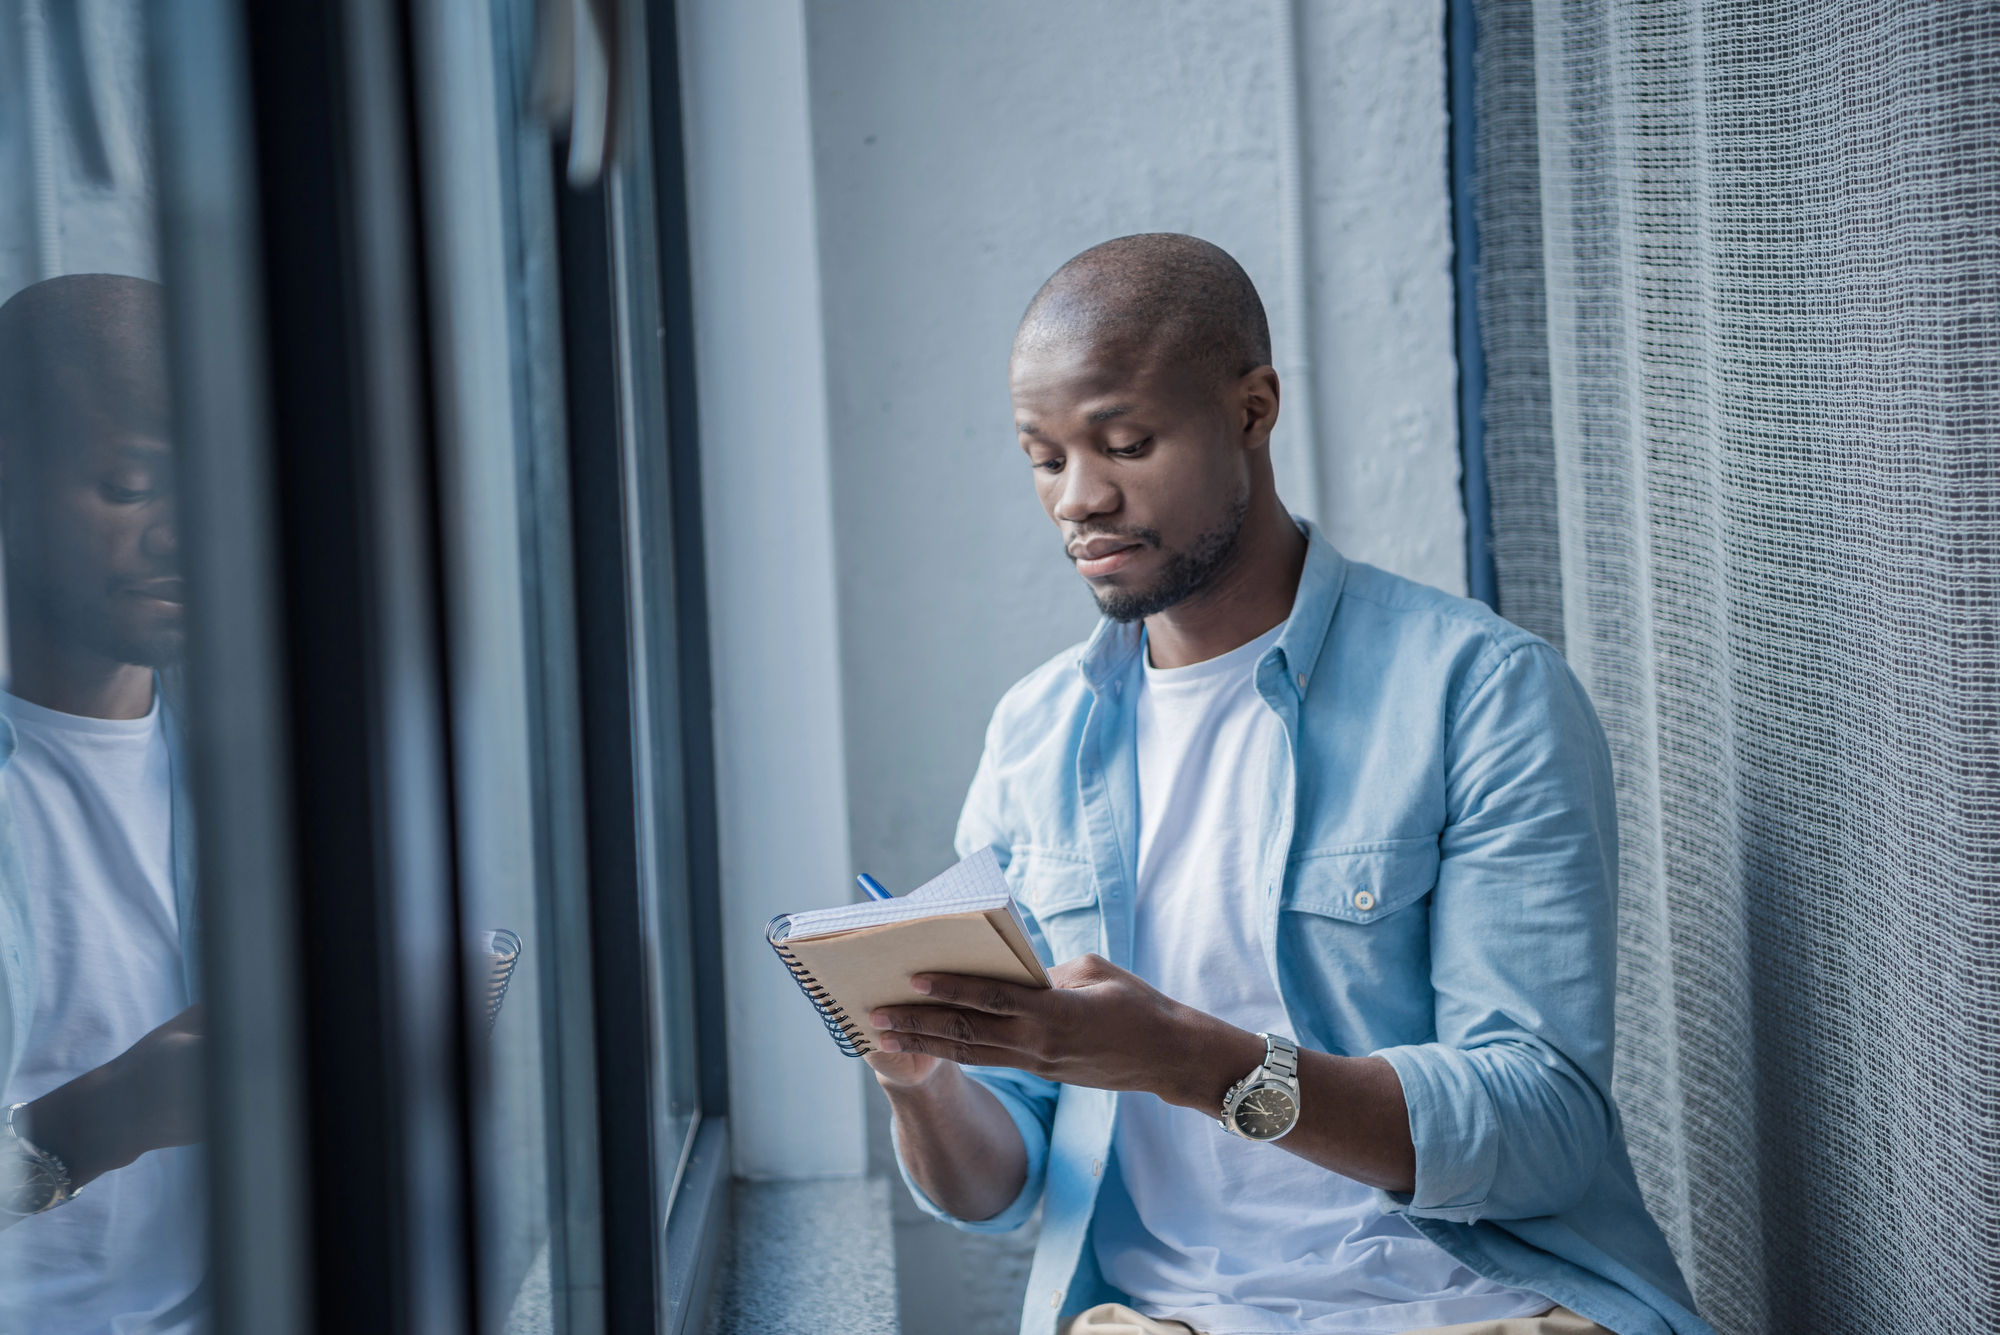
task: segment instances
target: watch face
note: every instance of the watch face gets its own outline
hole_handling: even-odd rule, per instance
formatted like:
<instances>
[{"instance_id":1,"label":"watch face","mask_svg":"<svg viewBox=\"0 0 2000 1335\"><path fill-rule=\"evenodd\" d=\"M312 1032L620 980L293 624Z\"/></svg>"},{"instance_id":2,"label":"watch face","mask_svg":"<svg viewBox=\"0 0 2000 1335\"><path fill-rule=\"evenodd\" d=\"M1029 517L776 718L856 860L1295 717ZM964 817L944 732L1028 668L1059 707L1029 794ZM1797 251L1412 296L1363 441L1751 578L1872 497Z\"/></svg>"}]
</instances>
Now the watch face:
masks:
<instances>
[{"instance_id":1,"label":"watch face","mask_svg":"<svg viewBox=\"0 0 2000 1335\"><path fill-rule=\"evenodd\" d=\"M23 1156L17 1168L17 1179L11 1186L5 1205L8 1214L27 1215L41 1212L50 1206L58 1190L57 1180L38 1162Z\"/></svg>"},{"instance_id":2,"label":"watch face","mask_svg":"<svg viewBox=\"0 0 2000 1335\"><path fill-rule=\"evenodd\" d=\"M1233 1123L1241 1134L1252 1140L1271 1140L1282 1135L1292 1127L1297 1117L1297 1104L1290 1093L1278 1086L1264 1086L1252 1090L1237 1103L1233 1115Z\"/></svg>"}]
</instances>

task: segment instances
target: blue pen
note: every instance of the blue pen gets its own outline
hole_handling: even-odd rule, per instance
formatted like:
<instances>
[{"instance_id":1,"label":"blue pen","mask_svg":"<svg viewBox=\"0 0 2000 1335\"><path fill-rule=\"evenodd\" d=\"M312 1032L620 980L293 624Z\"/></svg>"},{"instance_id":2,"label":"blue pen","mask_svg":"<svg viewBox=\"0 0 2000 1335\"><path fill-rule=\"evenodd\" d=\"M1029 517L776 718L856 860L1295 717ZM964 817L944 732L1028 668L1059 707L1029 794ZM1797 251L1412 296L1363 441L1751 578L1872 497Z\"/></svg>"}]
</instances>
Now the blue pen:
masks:
<instances>
[{"instance_id":1,"label":"blue pen","mask_svg":"<svg viewBox=\"0 0 2000 1335\"><path fill-rule=\"evenodd\" d=\"M876 900L887 900L895 897L884 886L869 874L863 873L856 876L856 880L864 891L872 898Z\"/></svg>"}]
</instances>

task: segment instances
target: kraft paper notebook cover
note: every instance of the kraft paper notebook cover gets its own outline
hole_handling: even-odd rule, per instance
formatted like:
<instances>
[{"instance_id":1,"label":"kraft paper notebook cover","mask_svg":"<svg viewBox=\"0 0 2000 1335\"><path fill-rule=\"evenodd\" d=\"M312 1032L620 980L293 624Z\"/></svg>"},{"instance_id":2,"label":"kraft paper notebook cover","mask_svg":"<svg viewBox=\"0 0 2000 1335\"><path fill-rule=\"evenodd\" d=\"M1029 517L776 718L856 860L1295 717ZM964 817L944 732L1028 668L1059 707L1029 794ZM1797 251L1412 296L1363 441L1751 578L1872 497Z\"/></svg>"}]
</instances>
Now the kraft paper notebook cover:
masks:
<instances>
[{"instance_id":1,"label":"kraft paper notebook cover","mask_svg":"<svg viewBox=\"0 0 2000 1335\"><path fill-rule=\"evenodd\" d=\"M991 848L980 851L904 897L779 916L767 927L767 938L844 1052L855 1057L876 1050L875 1031L865 1017L880 1005L937 1004L909 987L909 977L926 971L994 978L1030 987L1050 987Z\"/></svg>"}]
</instances>

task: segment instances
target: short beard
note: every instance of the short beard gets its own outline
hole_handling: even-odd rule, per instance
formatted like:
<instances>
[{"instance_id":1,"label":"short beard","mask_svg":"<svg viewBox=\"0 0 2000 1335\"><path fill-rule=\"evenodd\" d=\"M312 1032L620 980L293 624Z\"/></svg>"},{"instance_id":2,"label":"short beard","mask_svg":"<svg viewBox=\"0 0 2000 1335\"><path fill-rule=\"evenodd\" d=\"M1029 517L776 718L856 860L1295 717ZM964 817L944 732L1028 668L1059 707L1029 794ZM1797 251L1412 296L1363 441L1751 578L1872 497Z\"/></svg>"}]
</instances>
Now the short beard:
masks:
<instances>
[{"instance_id":1,"label":"short beard","mask_svg":"<svg viewBox=\"0 0 2000 1335\"><path fill-rule=\"evenodd\" d=\"M120 629L111 619L90 612L52 606L53 599L37 599L45 632L55 641L66 641L121 664L161 670L182 666L185 650L185 629L181 619L135 634Z\"/></svg>"},{"instance_id":2,"label":"short beard","mask_svg":"<svg viewBox=\"0 0 2000 1335\"><path fill-rule=\"evenodd\" d=\"M119 640L110 645L111 656L121 663L159 670L173 669L182 666L185 654L185 633L178 629L164 630L143 639L131 638Z\"/></svg>"},{"instance_id":3,"label":"short beard","mask_svg":"<svg viewBox=\"0 0 2000 1335\"><path fill-rule=\"evenodd\" d=\"M1142 620L1177 605L1202 590L1234 558L1248 508L1248 495L1237 498L1220 524L1197 538L1186 550L1169 555L1157 581L1148 589L1131 591L1114 589L1094 594L1102 614L1117 622L1126 623ZM1156 546L1158 533L1147 531Z\"/></svg>"}]
</instances>

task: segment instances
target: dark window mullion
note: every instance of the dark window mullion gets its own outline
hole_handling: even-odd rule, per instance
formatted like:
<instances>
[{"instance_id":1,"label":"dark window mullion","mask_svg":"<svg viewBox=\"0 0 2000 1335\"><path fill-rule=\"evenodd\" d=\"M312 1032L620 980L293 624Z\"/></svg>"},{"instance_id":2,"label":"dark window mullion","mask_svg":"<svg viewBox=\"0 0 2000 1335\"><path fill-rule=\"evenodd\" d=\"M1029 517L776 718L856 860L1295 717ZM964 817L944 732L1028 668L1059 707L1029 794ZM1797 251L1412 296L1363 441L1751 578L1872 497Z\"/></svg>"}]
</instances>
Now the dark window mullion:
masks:
<instances>
[{"instance_id":1,"label":"dark window mullion","mask_svg":"<svg viewBox=\"0 0 2000 1335\"><path fill-rule=\"evenodd\" d=\"M617 315L608 192L602 181L587 188L557 186L557 223L561 278L578 668L597 1061L599 1164L605 1328L611 1335L636 1335L654 1330L656 1306L654 1173L652 1155L646 965L634 724L629 581L618 370ZM563 180L567 149L557 148L554 175Z\"/></svg>"},{"instance_id":2,"label":"dark window mullion","mask_svg":"<svg viewBox=\"0 0 2000 1335\"><path fill-rule=\"evenodd\" d=\"M445 1333L465 1326L468 1277L463 1250L463 1053L436 602L425 352L399 11L389 0L299 0L246 10L262 223L275 513L283 589L300 936L304 978L314 1311L319 1330Z\"/></svg>"}]
</instances>

